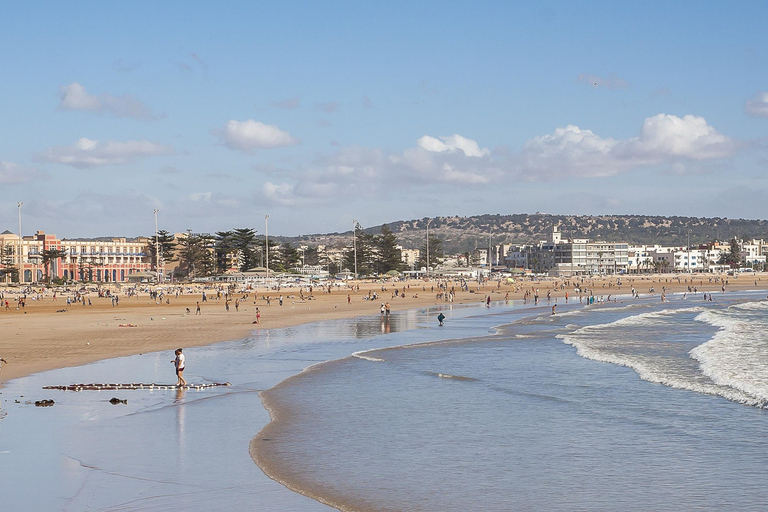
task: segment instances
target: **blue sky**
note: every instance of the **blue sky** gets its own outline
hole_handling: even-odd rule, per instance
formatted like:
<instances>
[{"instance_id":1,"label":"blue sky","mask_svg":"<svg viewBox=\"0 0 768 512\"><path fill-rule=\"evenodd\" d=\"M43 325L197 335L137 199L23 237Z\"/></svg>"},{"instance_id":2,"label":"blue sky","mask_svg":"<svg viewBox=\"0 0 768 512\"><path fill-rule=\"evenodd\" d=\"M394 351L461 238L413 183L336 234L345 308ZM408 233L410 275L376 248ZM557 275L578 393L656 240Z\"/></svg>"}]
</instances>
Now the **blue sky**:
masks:
<instances>
[{"instance_id":1,"label":"blue sky","mask_svg":"<svg viewBox=\"0 0 768 512\"><path fill-rule=\"evenodd\" d=\"M152 234L156 207L162 230L207 232L252 226L262 234L267 213L270 233L288 235L349 230L355 218L365 227L410 218L491 213L634 214L765 218L768 199L768 42L764 27L768 14L766 2L333 2L133 2L0 2L0 229L18 230L18 201L23 201L24 233L41 230L65 237Z\"/></svg>"}]
</instances>

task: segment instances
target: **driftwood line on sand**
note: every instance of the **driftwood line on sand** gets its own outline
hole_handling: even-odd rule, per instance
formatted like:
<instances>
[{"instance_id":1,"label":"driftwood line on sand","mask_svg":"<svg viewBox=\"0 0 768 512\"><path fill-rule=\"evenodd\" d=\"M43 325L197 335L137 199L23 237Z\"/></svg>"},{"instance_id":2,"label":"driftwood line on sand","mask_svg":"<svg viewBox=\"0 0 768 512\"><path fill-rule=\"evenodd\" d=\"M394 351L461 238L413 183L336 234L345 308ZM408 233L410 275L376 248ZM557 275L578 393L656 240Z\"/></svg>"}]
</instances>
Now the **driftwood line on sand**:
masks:
<instances>
[{"instance_id":1,"label":"driftwood line on sand","mask_svg":"<svg viewBox=\"0 0 768 512\"><path fill-rule=\"evenodd\" d=\"M189 384L180 387L174 384L140 383L104 384L100 383L78 384L51 386L44 386L43 389L50 390L75 391L123 390L132 390L147 389L152 390L181 389L191 389L198 390L221 386L231 386L229 382L224 383L213 383Z\"/></svg>"}]
</instances>

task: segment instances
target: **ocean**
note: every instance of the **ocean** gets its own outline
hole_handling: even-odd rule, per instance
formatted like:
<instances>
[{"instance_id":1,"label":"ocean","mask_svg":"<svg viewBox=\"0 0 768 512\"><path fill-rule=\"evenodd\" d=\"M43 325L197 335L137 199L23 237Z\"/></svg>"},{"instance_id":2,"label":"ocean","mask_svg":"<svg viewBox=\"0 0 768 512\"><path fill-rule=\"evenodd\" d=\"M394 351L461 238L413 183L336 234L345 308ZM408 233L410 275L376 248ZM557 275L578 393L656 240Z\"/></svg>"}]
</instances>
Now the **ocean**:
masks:
<instances>
[{"instance_id":1,"label":"ocean","mask_svg":"<svg viewBox=\"0 0 768 512\"><path fill-rule=\"evenodd\" d=\"M231 381L232 387L193 391L42 392L42 385L78 382L172 380L168 354L146 354L36 375L9 383L2 391L4 419L0 421L0 494L10 510L24 510L32 494L42 505L38 510L331 510L493 511L528 510L764 510L768 475L768 303L763 292L715 293L711 302L696 294L659 296L591 305L559 303L556 316L548 304L525 306L518 302L440 309L448 317L443 328L436 323L437 309L322 323L257 333L246 339L188 351L189 382ZM39 398L54 398L56 406L43 409L24 403ZM113 406L106 401L116 393L129 404Z\"/></svg>"}]
</instances>

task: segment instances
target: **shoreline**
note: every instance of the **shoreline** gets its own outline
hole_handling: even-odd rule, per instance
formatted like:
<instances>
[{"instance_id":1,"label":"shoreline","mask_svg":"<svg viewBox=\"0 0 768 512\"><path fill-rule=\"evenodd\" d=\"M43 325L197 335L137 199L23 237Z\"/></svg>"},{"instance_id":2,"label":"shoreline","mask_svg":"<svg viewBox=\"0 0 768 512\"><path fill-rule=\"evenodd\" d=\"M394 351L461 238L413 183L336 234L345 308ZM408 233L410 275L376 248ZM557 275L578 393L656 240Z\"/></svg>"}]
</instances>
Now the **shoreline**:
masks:
<instances>
[{"instance_id":1,"label":"shoreline","mask_svg":"<svg viewBox=\"0 0 768 512\"><path fill-rule=\"evenodd\" d=\"M294 444L310 444L309 454L325 454L338 451L320 442L316 442L313 450L308 432L320 432L319 426L327 427L329 422L307 423L304 415L308 409L326 410L336 404L336 399L325 401L317 400L317 396L312 395L312 399L299 399L318 383L313 375L315 371L326 373L342 372L346 371L350 374L357 374L354 369L344 366L347 360L355 357L354 354L340 359L322 362L322 368L314 366L284 380L274 387L259 393L264 407L270 416L270 422L254 436L249 446L249 451L253 460L266 476L284 486L292 491L343 511L350 510L374 510L381 508L366 502L370 495L363 491L349 494L322 479L313 478L312 472L306 473L301 470L301 461L305 460L303 451L294 449L277 447L282 440L290 438L299 440ZM721 394L696 390L646 378L635 366L593 358L579 354L577 358L595 362L602 361L610 364L603 366L618 375L623 374L631 382L642 382L641 386L654 392L660 388L648 384L663 384L661 395L666 393L665 388L694 391L695 395L705 395L740 404L744 403ZM373 366L380 355L390 350L401 351L405 349L420 348L457 341L464 343L471 341L481 341L485 336L478 337L471 336L467 338L456 340L446 339L421 343L371 349L362 353L370 355ZM749 294L742 296L733 294L724 301L721 294L715 295L714 304L720 303L718 311L725 311L730 306L745 300L766 302L765 287L751 288L738 292ZM671 311L685 311L702 301L701 290L697 296L689 295L686 300L681 295L686 292L680 290L674 291L668 290ZM325 419L337 417L345 418L344 412L354 411L366 417L366 408L348 407L341 412L335 411L324 415ZM343 377L335 380L333 386L329 385L328 389L334 390L340 381L353 387L366 379L347 379ZM541 315L546 318L548 314L544 308L536 308L529 304L527 308L533 317ZM333 439L347 439L348 431L329 429ZM628 295L619 298L619 311L626 308L622 304L633 304ZM318 462L310 458L310 465L315 464L319 467L328 462L328 458L319 457ZM356 400L365 397L364 391L348 399L349 403L359 404ZM615 369L617 366L631 368L637 375L631 375ZM578 353L578 347L565 341L569 352ZM667 304L653 304L655 312L659 307L666 311ZM643 301L648 305L655 302L654 298L646 296ZM364 440L370 443L377 438L373 435L364 436ZM340 453L341 461L350 458L350 453ZM571 310L579 310L579 303L571 303ZM381 399L381 395L376 394L372 400L374 404ZM361 453L358 446L349 450L354 454ZM305 423L304 428L291 427L296 423ZM419 367L415 378L424 373L423 368ZM685 399L686 393L676 394L679 399ZM384 483L376 483L386 488L389 480ZM310 379L302 386L300 382L303 379ZM605 308L612 308L613 304L606 304ZM497 332L488 338L501 334ZM712 403L721 404L717 399ZM591 321L586 325L596 325ZM430 356L424 359L431 362ZM390 387L381 386L389 391ZM638 313L626 313L632 316ZM596 310L593 305L589 310ZM371 430L376 435L376 428ZM442 378L442 374L434 374ZM405 389L411 389L406 384Z\"/></svg>"},{"instance_id":2,"label":"shoreline","mask_svg":"<svg viewBox=\"0 0 768 512\"><path fill-rule=\"evenodd\" d=\"M311 300L300 300L299 287L256 291L256 301L252 292L245 298L243 292L233 293L228 312L223 298L216 300L216 290L205 289L210 299L201 302L203 288L197 288L177 296L168 294L170 304L158 303L145 292L135 297L120 296L119 305L113 308L111 298L86 294L92 305L67 304L66 294L60 292L54 301L52 290L47 291L36 301L29 294L24 308L18 307L15 300L18 296L4 289L4 297L10 304L10 310L0 309L0 329L4 334L0 347L0 354L7 362L0 373L0 383L53 369L79 366L107 359L185 347L204 346L248 337L257 331L289 327L324 320L352 318L379 314L380 304L388 302L393 312L452 304L436 297L439 292L437 280L426 281L411 280L400 282L355 282L355 288L339 287L328 293L315 288ZM685 293L689 286L697 286L699 292L721 294L721 283L714 282L715 277L730 281L725 290L764 289L768 284L768 273L738 275L686 275L610 276L583 279L583 283L595 296L628 294L633 285L643 297L650 295L650 287L656 287L654 295L660 296L662 286L670 293ZM458 282L448 281L447 288L455 287L454 305L482 303L488 296L493 302L505 300L507 292L510 300L522 300L526 291L538 290L541 305L546 306L546 293L551 293L553 303L564 304L566 291L572 303L579 298L572 286L582 280L543 278L535 280L470 282L468 291L461 291ZM253 323L257 306L261 314L260 324ZM374 292L380 295L376 300L363 300ZM196 302L200 302L201 314L195 316ZM406 297L392 298L395 289ZM283 295L283 306L278 305L279 295ZM235 299L242 300L236 311ZM617 278L622 278L622 285L618 287Z\"/></svg>"}]
</instances>

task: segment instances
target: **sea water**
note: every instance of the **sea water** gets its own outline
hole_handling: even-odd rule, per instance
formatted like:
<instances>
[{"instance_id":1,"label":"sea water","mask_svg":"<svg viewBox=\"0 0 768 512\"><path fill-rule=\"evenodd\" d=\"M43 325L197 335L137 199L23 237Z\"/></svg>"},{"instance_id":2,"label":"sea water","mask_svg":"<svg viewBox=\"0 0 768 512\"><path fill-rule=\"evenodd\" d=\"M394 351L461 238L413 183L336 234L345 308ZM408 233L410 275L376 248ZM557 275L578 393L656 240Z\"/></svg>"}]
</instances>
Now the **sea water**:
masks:
<instances>
[{"instance_id":1,"label":"sea water","mask_svg":"<svg viewBox=\"0 0 768 512\"><path fill-rule=\"evenodd\" d=\"M765 510L768 473L768 363L768 303L761 294L720 295L706 303L701 295L670 295L670 301L630 299L586 307L573 304L554 317L547 309L499 326L496 333L367 352L312 368L263 394L279 420L253 441L254 456L270 475L292 488L344 510L548 510ZM461 322L504 321L504 314Z\"/></svg>"},{"instance_id":2,"label":"sea water","mask_svg":"<svg viewBox=\"0 0 768 512\"><path fill-rule=\"evenodd\" d=\"M0 488L4 510L329 510L323 503L346 510L764 510L768 477L768 391L768 338L764 294L724 293L705 303L700 294L633 299L589 306L559 302L556 316L548 304L527 308L518 303L494 302L491 307L442 308L448 318L444 327L437 326L437 309L314 324L281 330L260 330L243 340L188 350L188 382L231 382L233 386L199 391L148 390L71 393L44 391L41 386L89 382L172 382L171 353L148 354L44 373L9 383L2 391L4 419L0 420ZM55 398L54 408L35 408L32 400ZM127 405L109 405L111 396L129 400ZM277 421L271 423L261 399Z\"/></svg>"}]
</instances>

